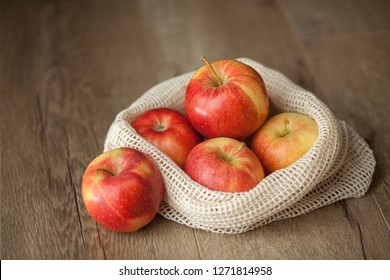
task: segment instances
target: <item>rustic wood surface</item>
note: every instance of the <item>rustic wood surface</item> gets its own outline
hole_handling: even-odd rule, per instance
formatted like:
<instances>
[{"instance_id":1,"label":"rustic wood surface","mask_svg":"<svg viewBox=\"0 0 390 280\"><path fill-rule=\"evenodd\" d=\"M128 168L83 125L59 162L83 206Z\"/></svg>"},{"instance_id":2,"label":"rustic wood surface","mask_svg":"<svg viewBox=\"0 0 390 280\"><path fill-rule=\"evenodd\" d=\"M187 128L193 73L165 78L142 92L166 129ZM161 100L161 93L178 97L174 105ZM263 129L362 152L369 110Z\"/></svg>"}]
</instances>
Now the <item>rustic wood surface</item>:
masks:
<instances>
[{"instance_id":1,"label":"rustic wood surface","mask_svg":"<svg viewBox=\"0 0 390 280\"><path fill-rule=\"evenodd\" d=\"M390 2L385 0L333 1L296 0L292 1L263 0L225 1L159 1L155 0L125 1L0 1L0 47L1 141L0 179L1 193L1 259L390 259L390 14ZM159 216L148 226L133 234L112 233L97 225L88 215L81 197L81 178L88 163L101 152L107 130L117 113L125 108L156 83L199 67L201 54L212 60L227 58L248 57L280 71L294 81L315 94L329 106L338 118L346 121L369 143L375 154L377 165L370 191L362 198L345 200L295 218L279 221L240 235L218 235L180 225Z\"/></svg>"}]
</instances>

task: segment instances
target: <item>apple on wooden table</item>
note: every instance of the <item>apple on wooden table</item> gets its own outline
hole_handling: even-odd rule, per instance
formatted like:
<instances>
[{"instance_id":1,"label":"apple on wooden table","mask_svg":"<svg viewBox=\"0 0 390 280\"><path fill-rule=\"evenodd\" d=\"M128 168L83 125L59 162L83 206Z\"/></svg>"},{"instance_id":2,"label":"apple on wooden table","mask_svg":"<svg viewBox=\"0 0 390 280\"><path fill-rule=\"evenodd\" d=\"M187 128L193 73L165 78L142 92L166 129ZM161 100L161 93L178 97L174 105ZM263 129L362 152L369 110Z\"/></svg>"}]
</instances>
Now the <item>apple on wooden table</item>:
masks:
<instances>
[{"instance_id":1,"label":"apple on wooden table","mask_svg":"<svg viewBox=\"0 0 390 280\"><path fill-rule=\"evenodd\" d=\"M88 166L84 174L82 182L82 194L85 205L89 213L96 222L109 229L116 232L134 232L150 223L155 216L159 208L165 190L162 175L155 165L142 153L131 148L124 147L111 150L96 157Z\"/></svg>"},{"instance_id":2,"label":"apple on wooden table","mask_svg":"<svg viewBox=\"0 0 390 280\"><path fill-rule=\"evenodd\" d=\"M182 168L184 168L185 161L189 153L192 149L194 147L204 139L201 136L192 126L185 116L175 110L168 108L158 108L147 111L136 118L131 124L137 132L139 134L163 152L167 154L172 160Z\"/></svg>"},{"instance_id":3,"label":"apple on wooden table","mask_svg":"<svg viewBox=\"0 0 390 280\"><path fill-rule=\"evenodd\" d=\"M318 136L318 128L316 122L311 118L299 113L287 112L278 114L267 120L263 126L257 131L252 140L251 144L251 148L260 160L266 173L269 174L275 171L289 166L300 158L312 147Z\"/></svg>"},{"instance_id":4,"label":"apple on wooden table","mask_svg":"<svg viewBox=\"0 0 390 280\"><path fill-rule=\"evenodd\" d=\"M187 86L185 97L185 110L188 118L195 129L207 138L226 137L242 140L255 132L263 123L266 119L269 109L269 101L265 85L262 78L258 72L250 66L236 60L219 60L210 64L203 56L202 59L207 64L197 70Z\"/></svg>"},{"instance_id":5,"label":"apple on wooden table","mask_svg":"<svg viewBox=\"0 0 390 280\"><path fill-rule=\"evenodd\" d=\"M185 166L185 172L195 181L210 189L219 191L230 192L240 192L247 191L255 187L264 177L264 171L260 162L254 153L244 143L231 138L223 137L219 137L206 140L198 145L189 153Z\"/></svg>"}]
</instances>

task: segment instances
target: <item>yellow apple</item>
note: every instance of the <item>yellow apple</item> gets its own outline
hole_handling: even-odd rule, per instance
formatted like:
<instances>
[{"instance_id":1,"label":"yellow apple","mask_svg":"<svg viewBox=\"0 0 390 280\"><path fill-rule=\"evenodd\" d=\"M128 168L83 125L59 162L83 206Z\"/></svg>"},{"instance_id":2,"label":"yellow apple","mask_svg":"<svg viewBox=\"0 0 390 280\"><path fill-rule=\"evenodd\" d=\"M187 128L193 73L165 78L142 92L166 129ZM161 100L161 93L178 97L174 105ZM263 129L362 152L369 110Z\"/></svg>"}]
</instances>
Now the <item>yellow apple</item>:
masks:
<instances>
[{"instance_id":1,"label":"yellow apple","mask_svg":"<svg viewBox=\"0 0 390 280\"><path fill-rule=\"evenodd\" d=\"M257 131L251 143L251 148L257 156L262 164L266 173L269 174L275 171L289 166L300 158L312 147L318 136L318 128L316 122L311 118L302 114L296 113L280 113L267 120L263 126Z\"/></svg>"}]
</instances>

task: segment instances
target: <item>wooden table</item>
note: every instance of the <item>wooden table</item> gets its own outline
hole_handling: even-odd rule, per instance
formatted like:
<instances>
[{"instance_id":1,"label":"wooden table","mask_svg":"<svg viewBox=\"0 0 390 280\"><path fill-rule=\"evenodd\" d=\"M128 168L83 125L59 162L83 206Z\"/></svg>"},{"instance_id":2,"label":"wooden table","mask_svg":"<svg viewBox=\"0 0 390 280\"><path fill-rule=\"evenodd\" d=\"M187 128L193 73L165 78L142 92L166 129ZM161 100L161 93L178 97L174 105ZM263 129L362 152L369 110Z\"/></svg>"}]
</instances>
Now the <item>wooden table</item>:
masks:
<instances>
[{"instance_id":1,"label":"wooden table","mask_svg":"<svg viewBox=\"0 0 390 280\"><path fill-rule=\"evenodd\" d=\"M284 1L269 0L263 1L173 1L48 1L2 1L0 9L1 178L1 259L390 259L390 253L390 52L390 1L314 1L306 0ZM349 124L368 142L375 154L377 165L370 191L362 198L341 201L298 217L276 222L240 235L219 235L183 226L159 216L148 226L133 234L113 233L97 225L87 213L81 195L81 178L88 163L102 151L107 130L117 113L128 106L153 85L164 80L198 68L202 63L199 58L203 54L211 60L242 57L251 58L281 72L298 84L311 91L329 106L336 116Z\"/></svg>"}]
</instances>

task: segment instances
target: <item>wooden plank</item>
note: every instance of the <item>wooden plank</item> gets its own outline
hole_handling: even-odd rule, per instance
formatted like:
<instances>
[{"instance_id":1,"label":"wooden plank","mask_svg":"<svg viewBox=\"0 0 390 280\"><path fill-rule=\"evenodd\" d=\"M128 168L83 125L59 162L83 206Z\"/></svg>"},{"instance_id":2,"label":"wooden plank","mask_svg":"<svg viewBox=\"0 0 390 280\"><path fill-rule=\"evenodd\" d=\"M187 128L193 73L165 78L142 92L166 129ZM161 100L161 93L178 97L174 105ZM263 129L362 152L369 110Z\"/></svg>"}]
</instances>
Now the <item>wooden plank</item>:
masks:
<instances>
[{"instance_id":1,"label":"wooden plank","mask_svg":"<svg viewBox=\"0 0 390 280\"><path fill-rule=\"evenodd\" d=\"M177 246L191 250L170 250L171 246L157 234L161 229L152 230L145 236L153 239L153 255L148 254L149 250L143 241L145 235L135 238L129 234L125 240L129 248L136 247L141 249L138 255L133 251L123 250L123 243L114 248L99 234L102 229L97 227L87 213L82 202L80 187L81 179L86 166L102 149L105 134L115 115L155 82L148 72L138 72L140 67L148 64L142 53L142 42L127 50L128 39L143 37L141 31L130 23L127 38L117 32L116 44L100 48L95 52L96 46L104 46L115 33L116 27L128 14L123 12L119 18L114 12L107 21L115 24L96 39L94 30L102 28L101 16L105 16L106 7L98 7L94 10L84 3L83 10L90 11L94 20L90 30L82 28L89 19L81 22L76 20L84 18L78 13L79 5L58 4L54 6L50 5L24 8L22 12L32 11L36 18L12 12L22 7L11 7L5 26L16 28L14 35L24 33L33 27L31 36L18 43L19 37L7 38L10 48L2 53L10 58L2 70L4 81L4 91L18 92L4 100L4 108L14 108L18 114L10 115L7 123L2 124L2 158L12 157L8 167L2 171L2 219L2 228L13 228L17 231L7 230L2 236L2 258L119 258L186 258L198 256L195 242L187 242L193 239L193 232L189 228L185 232L177 225L179 236L186 236L184 244L177 242ZM21 158L17 152L23 146L32 154L28 161L42 163L31 165L36 168L29 172L19 167ZM26 213L21 213L17 202L20 195L27 207ZM27 192L22 182L31 176L36 179L27 184L31 191ZM100 58L105 52L109 54L103 67ZM26 129L13 131L13 127L24 127L30 122ZM34 68L33 78L29 76L31 64ZM26 20L18 24L18 16L22 16ZM123 6L117 6L116 12L121 13ZM26 222L26 217L33 217L35 221ZM160 226L169 221L160 219ZM48 221L54 220L52 227L47 225ZM85 35L90 31L94 40ZM18 58L22 59L23 64L21 69ZM34 22L37 26L30 26L28 22ZM116 238L108 238L115 244ZM16 181L19 173L21 182ZM28 244L32 239L35 246ZM11 188L21 184L20 188ZM103 245L108 247L105 253ZM32 87L34 94L29 93ZM27 226L30 230L24 231Z\"/></svg>"},{"instance_id":2,"label":"wooden plank","mask_svg":"<svg viewBox=\"0 0 390 280\"><path fill-rule=\"evenodd\" d=\"M313 211L305 215L272 223L262 227L240 235L211 235L202 231L196 232L200 241L200 251L201 255L211 259L297 259L301 260L310 259L363 259L364 255L360 241L359 235L355 234L355 225L349 223L343 207L339 204L335 204Z\"/></svg>"},{"instance_id":3,"label":"wooden plank","mask_svg":"<svg viewBox=\"0 0 390 280\"><path fill-rule=\"evenodd\" d=\"M122 234L114 233L103 228L99 227L100 235L107 259L144 259L148 260L175 259L200 259L195 237L192 229L167 220L161 216L157 215L153 221L147 226L134 233Z\"/></svg>"},{"instance_id":4,"label":"wooden plank","mask_svg":"<svg viewBox=\"0 0 390 280\"><path fill-rule=\"evenodd\" d=\"M390 12L390 3L386 0L356 0L352 1L348 0L330 0L326 1L316 0L286 0L284 1L278 1L288 12L292 19L293 26L296 27L300 35L303 39L312 37L336 34L345 35L349 33L375 31L382 31L389 30L390 26L390 21L387 19Z\"/></svg>"},{"instance_id":5,"label":"wooden plank","mask_svg":"<svg viewBox=\"0 0 390 280\"><path fill-rule=\"evenodd\" d=\"M75 2L57 1L0 2L0 42L0 63L1 124L0 128L1 170L1 259L287 259L388 259L390 254L389 215L389 142L388 83L389 69L389 22L383 17L388 14L388 2L377 1L370 6L368 1L358 0L356 7L348 1L315 2L322 8L303 0L288 2L246 0L238 5L236 1L152 1L84 1ZM199 67L201 54L211 59L249 57L282 72L295 82L312 91L329 105L336 115L351 124L373 147L378 165L369 194L361 199L353 199L331 205L302 216L273 223L241 235L218 235L180 225L159 216L148 226L133 234L113 233L99 226L89 217L81 198L81 180L87 164L102 151L105 135L116 114L129 105L145 91L156 83Z\"/></svg>"},{"instance_id":6,"label":"wooden plank","mask_svg":"<svg viewBox=\"0 0 390 280\"><path fill-rule=\"evenodd\" d=\"M2 97L7 119L2 128L2 184L1 192L2 240L1 254L3 259L39 259L62 258L67 259L91 257L85 249L82 236L75 199L74 189L70 181L71 175L68 171L66 141L64 133L63 115L60 115L60 108L63 104L63 92L58 80L58 71L54 58L55 54L51 45L56 35L53 25L54 11L53 6L30 2L22 4L15 2L6 8L2 22L6 28L2 42L8 42L3 51L4 61L2 73L6 73L1 82L4 86ZM51 100L47 108L42 100L45 95Z\"/></svg>"},{"instance_id":7,"label":"wooden plank","mask_svg":"<svg viewBox=\"0 0 390 280\"><path fill-rule=\"evenodd\" d=\"M100 153L103 147L103 142L109 126L113 121L118 112L128 106L146 90L158 81L150 67L152 63L145 42L145 32L136 2L110 2L102 1L95 4L89 1L84 1L81 5L77 3L64 3L60 5L61 12L59 16L62 23L60 32L63 44L61 49L68 105L65 113L70 119L68 130L69 153L75 176L77 198L82 226L88 226L91 222L81 198L80 185L81 178L86 166L92 158ZM104 257L108 259L179 259L198 258L198 253L192 230L178 225L158 217L152 223L144 229L132 234L116 234L98 226L97 230L100 244L104 251ZM172 242L172 236L178 237L175 243ZM87 147L93 144L92 149ZM92 156L87 160L87 155ZM90 231L96 233L96 229Z\"/></svg>"},{"instance_id":8,"label":"wooden plank","mask_svg":"<svg viewBox=\"0 0 390 280\"><path fill-rule=\"evenodd\" d=\"M388 80L390 69L387 64L390 57L390 32L386 34L367 34L317 39L310 42L309 52L313 60L318 77L322 82L323 88L327 88L327 97L337 116L353 126L356 130L369 144L373 150L377 164L373 182L370 188L372 195L361 199L366 200L371 200L372 209L371 214L375 209L381 213L381 218L376 220L377 227L387 224L387 233L386 238L382 239L383 245L390 244L390 230L389 226L390 216L390 189L388 184L390 177L388 171L390 167L390 156L385 152L390 149L388 138L390 126L389 97L390 84ZM356 210L357 219L361 218L360 222L361 226L372 223L372 216L358 216L365 212ZM377 235L381 233L374 227L370 227L366 230L372 230L372 235ZM378 247L374 246L371 254L376 255ZM337 57L343 57L342 61L338 61Z\"/></svg>"},{"instance_id":9,"label":"wooden plank","mask_svg":"<svg viewBox=\"0 0 390 280\"><path fill-rule=\"evenodd\" d=\"M294 38L274 1L259 1L249 0L239 4L235 1L198 1L193 3L189 2L188 9L192 12L186 16L191 24L188 31L191 35L190 39L191 43L191 49L195 55L196 59L203 54L211 60L230 58L248 57L276 70L280 71L296 83L309 90L314 90L315 86L306 68L303 64L302 58L295 45ZM196 60L191 67L195 70L203 64Z\"/></svg>"},{"instance_id":10,"label":"wooden plank","mask_svg":"<svg viewBox=\"0 0 390 280\"><path fill-rule=\"evenodd\" d=\"M390 84L388 80L390 69L387 62L390 57L390 28L387 15L390 7L388 2L378 1L373 2L363 1L356 2L352 14L346 17L356 19L346 27L343 20L336 11L336 7L327 2L324 14L329 15L334 11L335 17L318 17L314 20L324 26L335 26L325 31L321 28L316 29L311 25L311 31L307 32L306 27L299 19L308 17L312 18L313 6L304 6L305 1L301 1L298 9L292 7L291 3L283 3L284 10L292 25L298 37L302 38L302 48L317 83L322 91L321 95L338 118L342 119L355 128L358 133L364 138L373 150L377 163L375 174L368 195L359 200L347 200L345 204L347 210L359 226L365 251L365 258L389 258L390 230L389 223L390 203L389 173L390 159L386 151L390 149L388 140L390 124L389 97ZM359 15L367 14L371 20L358 21ZM345 1L339 1L345 5L353 5Z\"/></svg>"},{"instance_id":11,"label":"wooden plank","mask_svg":"<svg viewBox=\"0 0 390 280\"><path fill-rule=\"evenodd\" d=\"M375 205L375 200L377 199L377 195L374 191L370 191L364 198L345 200L345 208L347 216L350 222L359 233L359 235L362 251L364 254L364 259L390 259L390 233L389 226L384 217L384 214L380 211L378 211L378 205ZM373 185L376 187L375 181ZM378 188L382 186L379 185Z\"/></svg>"}]
</instances>

